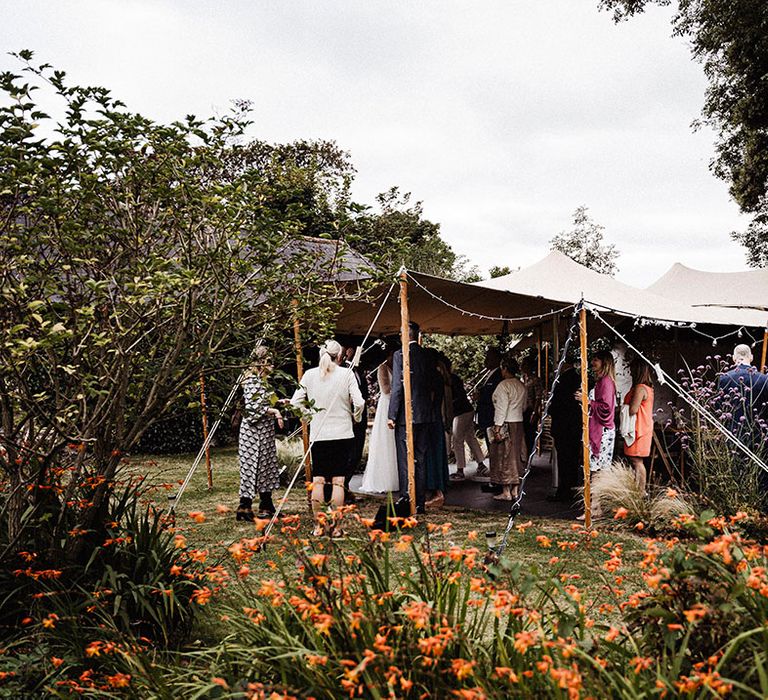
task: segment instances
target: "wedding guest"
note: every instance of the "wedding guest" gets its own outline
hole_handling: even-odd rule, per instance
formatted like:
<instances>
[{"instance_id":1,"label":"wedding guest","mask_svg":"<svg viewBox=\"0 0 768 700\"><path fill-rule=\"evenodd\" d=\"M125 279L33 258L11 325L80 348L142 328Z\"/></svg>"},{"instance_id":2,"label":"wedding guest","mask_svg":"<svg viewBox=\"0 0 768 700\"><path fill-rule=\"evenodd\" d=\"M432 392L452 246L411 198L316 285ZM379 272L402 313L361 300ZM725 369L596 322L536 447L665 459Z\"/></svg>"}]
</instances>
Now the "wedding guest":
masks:
<instances>
[{"instance_id":1,"label":"wedding guest","mask_svg":"<svg viewBox=\"0 0 768 700\"><path fill-rule=\"evenodd\" d=\"M502 379L500 367L500 354L496 348L490 347L485 354L484 365L486 372L485 378L481 384L478 391L477 414L477 425L485 440L490 455L490 442L488 436L488 429L494 425L494 416L493 393ZM488 470L485 465L480 464L476 473L477 476L484 476L488 474Z\"/></svg>"},{"instance_id":2,"label":"wedding guest","mask_svg":"<svg viewBox=\"0 0 768 700\"><path fill-rule=\"evenodd\" d=\"M394 433L386 426L391 394L393 350L388 355L386 361L380 364L377 370L377 379L380 392L373 425L370 435L368 457L362 482L361 491L376 493L396 492L399 488L399 484L396 447Z\"/></svg>"},{"instance_id":3,"label":"wedding guest","mask_svg":"<svg viewBox=\"0 0 768 700\"><path fill-rule=\"evenodd\" d=\"M607 467L612 463L615 439L616 384L615 379L614 358L610 351L598 351L592 356L591 365L596 382L590 396L589 409L590 471L595 472Z\"/></svg>"},{"instance_id":4,"label":"wedding guest","mask_svg":"<svg viewBox=\"0 0 768 700\"><path fill-rule=\"evenodd\" d=\"M344 351L344 361L343 366L350 369L356 380L365 404L362 415L363 419L353 424L354 437L350 460L345 478L345 502L354 504L355 496L349 489L350 481L360 466L364 449L367 431L367 409L369 398L369 392L368 383L364 372L359 368L354 366L356 347L347 347Z\"/></svg>"},{"instance_id":5,"label":"wedding guest","mask_svg":"<svg viewBox=\"0 0 768 700\"><path fill-rule=\"evenodd\" d=\"M388 427L395 431L399 477L399 487L401 499L414 499L417 513L425 513L426 469L426 460L430 436L437 421L436 400L442 386L442 382L428 352L418 344L419 326L414 322L409 322L409 343L412 417L415 465L415 494L409 492L405 419L405 407L403 377L403 350L397 350L393 357L393 366L392 389L388 414Z\"/></svg>"},{"instance_id":6,"label":"wedding guest","mask_svg":"<svg viewBox=\"0 0 768 700\"><path fill-rule=\"evenodd\" d=\"M768 377L759 371L752 365L753 357L751 349L747 344L739 344L734 348L733 357L734 368L718 376L718 388L722 396L721 404L731 415L730 425L728 426L737 438L743 438L749 447L753 447L756 443L761 442L762 432L758 425L760 417L768 420Z\"/></svg>"},{"instance_id":7,"label":"wedding guest","mask_svg":"<svg viewBox=\"0 0 768 700\"><path fill-rule=\"evenodd\" d=\"M569 354L562 366L558 380L553 387L549 413L551 417L551 431L557 457L558 485L556 493L547 500L569 502L573 500L573 489L577 487L582 465L582 415L580 403L574 398L581 385L580 376L573 363L573 356Z\"/></svg>"},{"instance_id":8,"label":"wedding guest","mask_svg":"<svg viewBox=\"0 0 768 700\"><path fill-rule=\"evenodd\" d=\"M427 348L439 378L439 389L434 396L436 420L430 429L428 442L429 446L426 458L426 490L429 496L425 504L428 508L440 507L444 502L449 481L448 448L450 441L449 427L452 423L453 410L452 401L452 393L448 358L442 353L434 349Z\"/></svg>"},{"instance_id":9,"label":"wedding guest","mask_svg":"<svg viewBox=\"0 0 768 700\"><path fill-rule=\"evenodd\" d=\"M303 376L299 386L291 399L291 405L302 407L311 405L314 411L310 421L310 431L312 474L311 503L316 516L321 511L324 501L324 486L328 480L332 485L331 503L335 509L344 505L344 481L354 444L353 424L361 419L365 404L357 382L352 372L339 366L343 360L343 350L340 344L334 340L328 340L320 348L319 367L309 369ZM313 533L319 536L324 530L318 522Z\"/></svg>"},{"instance_id":10,"label":"wedding guest","mask_svg":"<svg viewBox=\"0 0 768 700\"><path fill-rule=\"evenodd\" d=\"M467 394L463 380L455 373L451 371L452 367L449 359L448 369L451 373L451 387L453 410L452 448L456 460L457 470L455 474L451 476L451 480L462 481L465 477L464 472L466 465L465 444L469 447L472 456L478 465L478 469L486 469L483 452L476 435L474 421L474 411Z\"/></svg>"},{"instance_id":11,"label":"wedding guest","mask_svg":"<svg viewBox=\"0 0 768 700\"><path fill-rule=\"evenodd\" d=\"M272 369L267 349L261 345L256 351L254 362L244 374L242 382L245 410L240 425L238 451L240 478L240 502L236 512L236 521L253 521L255 517L251 506L257 492L259 496L258 518L268 518L276 512L272 499L272 491L280 487L279 468L276 448L274 423L276 419L279 427L283 428L283 420L279 411L272 406L271 399L273 395L267 381Z\"/></svg>"},{"instance_id":12,"label":"wedding guest","mask_svg":"<svg viewBox=\"0 0 768 700\"><path fill-rule=\"evenodd\" d=\"M508 501L513 500L517 495L517 486L527 458L527 454L523 426L523 413L526 397L526 388L517 376L519 369L516 360L506 357L500 362L501 381L493 392L494 420L490 450L491 482L501 486L501 493L494 495L494 499Z\"/></svg>"},{"instance_id":13,"label":"wedding guest","mask_svg":"<svg viewBox=\"0 0 768 700\"><path fill-rule=\"evenodd\" d=\"M523 417L523 423L527 446L533 450L536 433L539 424L543 393L543 383L537 372L536 360L529 355L521 362L521 380L527 389L526 402Z\"/></svg>"},{"instance_id":14,"label":"wedding guest","mask_svg":"<svg viewBox=\"0 0 768 700\"><path fill-rule=\"evenodd\" d=\"M635 472L635 478L641 492L645 494L647 475L644 459L650 456L654 427L653 413L654 393L650 368L648 364L638 358L631 367L633 386L626 395L623 403L629 407L628 411L630 416L635 416L635 423L634 438L630 445L625 443L624 452Z\"/></svg>"}]
</instances>

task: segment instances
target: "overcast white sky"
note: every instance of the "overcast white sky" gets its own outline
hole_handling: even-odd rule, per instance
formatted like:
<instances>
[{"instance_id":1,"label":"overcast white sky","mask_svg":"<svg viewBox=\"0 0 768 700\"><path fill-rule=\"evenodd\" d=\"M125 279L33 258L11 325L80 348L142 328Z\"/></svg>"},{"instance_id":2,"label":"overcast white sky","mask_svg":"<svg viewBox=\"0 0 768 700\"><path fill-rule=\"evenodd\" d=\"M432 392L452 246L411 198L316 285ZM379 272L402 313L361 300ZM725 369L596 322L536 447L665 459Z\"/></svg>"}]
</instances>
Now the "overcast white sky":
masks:
<instances>
[{"instance_id":1,"label":"overcast white sky","mask_svg":"<svg viewBox=\"0 0 768 700\"><path fill-rule=\"evenodd\" d=\"M131 108L160 120L224 111L234 97L254 100L256 121L252 136L272 141L312 138L334 139L351 154L358 173L353 193L359 202L373 203L375 194L396 185L424 202L426 217L440 223L446 241L480 267L529 265L547 254L549 238L569 225L572 211L583 203L621 251L619 279L632 284L648 285L676 261L707 270L744 269L743 249L729 239L729 231L746 226L724 184L708 172L715 135L689 129L702 105L706 80L682 40L671 38L670 11L656 8L619 27L596 9L597 0L401 1L389 0L301 1L32 1L6 3L0 28L1 51L34 49L37 57L67 71L75 82L107 86ZM3 54L0 69L19 69L14 60Z\"/></svg>"}]
</instances>

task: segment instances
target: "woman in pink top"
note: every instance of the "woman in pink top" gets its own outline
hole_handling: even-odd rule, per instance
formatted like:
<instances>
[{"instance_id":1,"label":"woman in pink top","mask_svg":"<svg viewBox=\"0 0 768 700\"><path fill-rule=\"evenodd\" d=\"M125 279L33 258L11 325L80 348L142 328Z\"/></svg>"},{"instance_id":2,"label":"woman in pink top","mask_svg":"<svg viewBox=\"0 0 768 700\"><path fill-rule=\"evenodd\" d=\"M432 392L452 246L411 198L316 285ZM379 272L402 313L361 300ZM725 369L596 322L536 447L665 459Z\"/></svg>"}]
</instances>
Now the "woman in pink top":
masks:
<instances>
[{"instance_id":1,"label":"woman in pink top","mask_svg":"<svg viewBox=\"0 0 768 700\"><path fill-rule=\"evenodd\" d=\"M616 392L614 360L613 355L608 351L599 351L592 357L591 365L597 380L590 397L589 414L590 470L595 472L607 467L612 463L615 440L615 426Z\"/></svg>"}]
</instances>

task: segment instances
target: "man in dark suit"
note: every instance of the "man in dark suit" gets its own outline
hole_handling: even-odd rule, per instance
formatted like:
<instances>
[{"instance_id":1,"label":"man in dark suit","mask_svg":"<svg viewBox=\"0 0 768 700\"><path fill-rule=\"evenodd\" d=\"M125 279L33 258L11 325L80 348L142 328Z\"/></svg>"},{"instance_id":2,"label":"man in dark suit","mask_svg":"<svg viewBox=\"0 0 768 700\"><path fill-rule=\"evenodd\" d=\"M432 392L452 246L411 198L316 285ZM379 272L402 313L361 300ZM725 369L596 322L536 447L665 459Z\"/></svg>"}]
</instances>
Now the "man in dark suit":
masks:
<instances>
[{"instance_id":1,"label":"man in dark suit","mask_svg":"<svg viewBox=\"0 0 768 700\"><path fill-rule=\"evenodd\" d=\"M426 456L429 449L429 437L431 425L437 421L435 406L440 403L436 399L442 387L442 381L430 356L418 343L419 326L412 321L409 325L410 380L415 464L415 497L417 512L424 513L426 481ZM403 354L401 349L394 353L393 360L392 386L388 416L388 426L395 431L400 493L402 499L413 495L408 493L408 478L405 410L403 375Z\"/></svg>"},{"instance_id":2,"label":"man in dark suit","mask_svg":"<svg viewBox=\"0 0 768 700\"><path fill-rule=\"evenodd\" d=\"M558 484L557 493L547 499L571 503L574 497L573 489L578 485L582 464L582 406L573 396L581 388L581 378L573 363L573 357L569 355L563 365L557 382L553 389L549 412L551 417L551 431L557 456Z\"/></svg>"},{"instance_id":3,"label":"man in dark suit","mask_svg":"<svg viewBox=\"0 0 768 700\"><path fill-rule=\"evenodd\" d=\"M768 379L751 364L753 359L751 348L743 343L735 347L733 352L734 368L718 377L718 383L722 409L731 414L729 429L750 448L761 447L763 442L758 420L768 418L766 407L768 400Z\"/></svg>"},{"instance_id":4,"label":"man in dark suit","mask_svg":"<svg viewBox=\"0 0 768 700\"><path fill-rule=\"evenodd\" d=\"M346 347L344 367L351 368L365 403L363 411L363 420L353 423L353 430L354 438L353 448L350 453L350 460L345 478L345 503L351 504L357 501L354 493L349 490L350 481L359 469L363 454L368 424L367 417L367 412L369 397L369 390L365 372L355 366L354 362L356 347Z\"/></svg>"}]
</instances>

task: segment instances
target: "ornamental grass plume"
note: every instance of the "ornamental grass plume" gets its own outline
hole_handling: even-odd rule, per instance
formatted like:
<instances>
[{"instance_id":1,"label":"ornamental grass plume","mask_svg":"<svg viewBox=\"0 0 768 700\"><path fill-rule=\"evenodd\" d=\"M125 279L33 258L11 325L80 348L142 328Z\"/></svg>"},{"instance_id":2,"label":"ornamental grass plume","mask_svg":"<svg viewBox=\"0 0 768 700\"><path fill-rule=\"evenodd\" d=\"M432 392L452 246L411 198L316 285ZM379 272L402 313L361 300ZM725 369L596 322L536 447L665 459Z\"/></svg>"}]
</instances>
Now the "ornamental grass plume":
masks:
<instances>
[{"instance_id":1,"label":"ornamental grass plume","mask_svg":"<svg viewBox=\"0 0 768 700\"><path fill-rule=\"evenodd\" d=\"M645 494L636 482L634 472L622 463L615 462L607 468L601 470L592 483L591 488L593 501L597 503L605 516L624 522L630 527L634 528L640 523L657 530L669 529L673 519L684 514L692 514L696 511L689 499L678 490L650 485L648 494Z\"/></svg>"}]
</instances>

